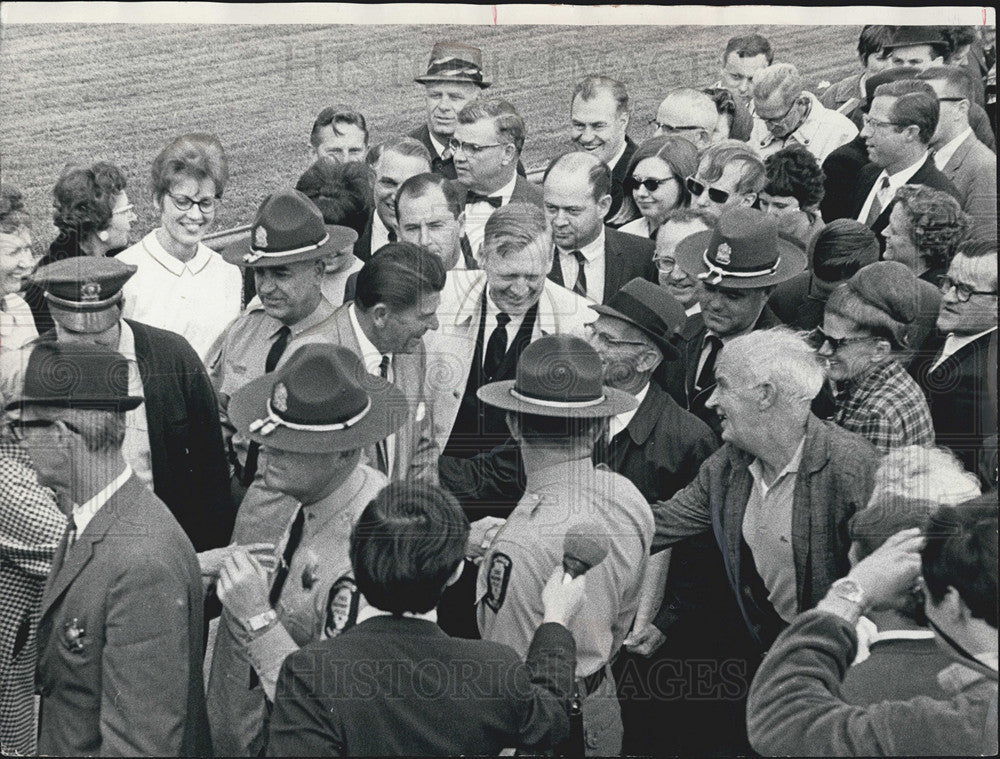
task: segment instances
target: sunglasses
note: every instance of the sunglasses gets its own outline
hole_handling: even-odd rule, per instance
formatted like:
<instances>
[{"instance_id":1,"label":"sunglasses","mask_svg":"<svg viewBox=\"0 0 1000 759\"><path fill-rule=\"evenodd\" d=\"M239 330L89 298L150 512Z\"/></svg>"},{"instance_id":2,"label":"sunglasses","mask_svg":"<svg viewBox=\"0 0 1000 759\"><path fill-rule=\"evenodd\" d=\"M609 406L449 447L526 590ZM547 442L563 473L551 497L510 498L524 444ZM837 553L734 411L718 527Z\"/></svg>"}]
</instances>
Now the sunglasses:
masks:
<instances>
[{"instance_id":1,"label":"sunglasses","mask_svg":"<svg viewBox=\"0 0 1000 759\"><path fill-rule=\"evenodd\" d=\"M692 177L686 177L685 184L688 190L693 196L699 197L707 191L709 199L713 202L721 205L726 203L731 198L731 193L727 191L705 185Z\"/></svg>"},{"instance_id":2,"label":"sunglasses","mask_svg":"<svg viewBox=\"0 0 1000 759\"><path fill-rule=\"evenodd\" d=\"M828 343L834 351L838 350L844 345L872 340L873 336L835 338L825 333L821 327L816 327L809 335L810 342L816 350Z\"/></svg>"},{"instance_id":3,"label":"sunglasses","mask_svg":"<svg viewBox=\"0 0 1000 759\"><path fill-rule=\"evenodd\" d=\"M6 422L6 429L10 437L19 442L23 442L25 438L25 430L30 429L43 429L51 427L58 423L53 420L38 419L34 420L25 420L13 419ZM80 434L80 429L74 425L66 421L62 421L63 425L73 432Z\"/></svg>"},{"instance_id":4,"label":"sunglasses","mask_svg":"<svg viewBox=\"0 0 1000 759\"><path fill-rule=\"evenodd\" d=\"M627 177L623 183L623 186L626 192L635 192L642 186L650 193L655 192L662 186L669 182L676 181L680 181L675 177L670 177L661 179L649 178L642 179L634 177Z\"/></svg>"}]
</instances>

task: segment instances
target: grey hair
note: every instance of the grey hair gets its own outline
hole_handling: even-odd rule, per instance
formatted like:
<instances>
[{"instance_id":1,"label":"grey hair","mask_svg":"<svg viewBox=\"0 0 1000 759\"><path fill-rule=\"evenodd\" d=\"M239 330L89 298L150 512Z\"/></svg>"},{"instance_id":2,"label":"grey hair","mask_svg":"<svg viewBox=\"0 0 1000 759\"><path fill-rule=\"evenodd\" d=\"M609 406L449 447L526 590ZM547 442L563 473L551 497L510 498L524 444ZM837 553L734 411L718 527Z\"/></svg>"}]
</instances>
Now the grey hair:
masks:
<instances>
[{"instance_id":1,"label":"grey hair","mask_svg":"<svg viewBox=\"0 0 1000 759\"><path fill-rule=\"evenodd\" d=\"M802 94L803 88L803 81L796 66L790 63L780 62L771 65L755 73L753 78L755 99L766 101L776 92L780 92L782 104L788 105Z\"/></svg>"},{"instance_id":2,"label":"grey hair","mask_svg":"<svg viewBox=\"0 0 1000 759\"><path fill-rule=\"evenodd\" d=\"M921 500L940 505L956 505L980 494L978 478L966 470L956 455L946 448L928 446L910 445L891 450L885 455L876 473L872 501L892 496L899 498Z\"/></svg>"},{"instance_id":3,"label":"grey hair","mask_svg":"<svg viewBox=\"0 0 1000 759\"><path fill-rule=\"evenodd\" d=\"M734 367L758 383L771 383L777 391L779 398L796 405L809 404L821 390L825 375L823 365L803 333L794 331L786 327L776 327L771 329L755 331L728 341L720 354L718 361L720 366Z\"/></svg>"}]
</instances>

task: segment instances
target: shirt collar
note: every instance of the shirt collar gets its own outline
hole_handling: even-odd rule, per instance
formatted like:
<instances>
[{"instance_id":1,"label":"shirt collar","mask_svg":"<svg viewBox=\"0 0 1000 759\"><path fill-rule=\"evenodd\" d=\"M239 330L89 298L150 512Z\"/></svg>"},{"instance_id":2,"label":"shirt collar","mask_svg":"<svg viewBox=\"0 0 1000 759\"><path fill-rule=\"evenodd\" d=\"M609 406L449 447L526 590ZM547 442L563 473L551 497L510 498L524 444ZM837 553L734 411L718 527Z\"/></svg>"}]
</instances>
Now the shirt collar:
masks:
<instances>
[{"instance_id":1,"label":"shirt collar","mask_svg":"<svg viewBox=\"0 0 1000 759\"><path fill-rule=\"evenodd\" d=\"M503 206L504 205L508 204L513 193L516 183L518 175L517 176L516 170L510 181L499 190L499 192L490 194L491 196L498 195L501 197Z\"/></svg>"},{"instance_id":2,"label":"shirt collar","mask_svg":"<svg viewBox=\"0 0 1000 759\"><path fill-rule=\"evenodd\" d=\"M321 296L320 301L316 308L308 315L301 320L290 327L291 336L295 337L325 321L333 312L333 307L325 297ZM279 330L282 325L277 320L273 320L279 323Z\"/></svg>"},{"instance_id":3,"label":"shirt collar","mask_svg":"<svg viewBox=\"0 0 1000 759\"><path fill-rule=\"evenodd\" d=\"M131 467L125 463L124 470L112 481L90 499L80 506L74 505L72 516L78 537L83 533L87 526L100 509L124 484L133 474Z\"/></svg>"},{"instance_id":4,"label":"shirt collar","mask_svg":"<svg viewBox=\"0 0 1000 759\"><path fill-rule=\"evenodd\" d=\"M935 164L939 170L943 169L963 142L971 135L973 130L970 126L935 152L934 158Z\"/></svg>"},{"instance_id":5,"label":"shirt collar","mask_svg":"<svg viewBox=\"0 0 1000 759\"><path fill-rule=\"evenodd\" d=\"M429 141L440 159L443 155L443 154L448 147L436 137L432 131L428 128Z\"/></svg>"},{"instance_id":6,"label":"shirt collar","mask_svg":"<svg viewBox=\"0 0 1000 759\"><path fill-rule=\"evenodd\" d=\"M120 333L118 351L128 362L136 362L135 343L134 334L127 322L123 319L119 319Z\"/></svg>"},{"instance_id":7,"label":"shirt collar","mask_svg":"<svg viewBox=\"0 0 1000 759\"><path fill-rule=\"evenodd\" d=\"M616 167L623 156L628 146L628 138L626 138L623 142L621 147L614 157L612 161L609 162L609 168L613 171Z\"/></svg>"},{"instance_id":8,"label":"shirt collar","mask_svg":"<svg viewBox=\"0 0 1000 759\"><path fill-rule=\"evenodd\" d=\"M884 168L877 183L883 177L887 177L889 180L890 187L895 188L902 186L914 176L919 170L927 159L928 155L926 150L921 157L916 162L896 173L890 176Z\"/></svg>"},{"instance_id":9,"label":"shirt collar","mask_svg":"<svg viewBox=\"0 0 1000 759\"><path fill-rule=\"evenodd\" d=\"M394 616L392 612L385 611L371 605L368 605L359 611L356 622L357 625L370 618L382 616ZM428 621L437 624L437 610L435 608L425 613L418 613L404 612L402 616L405 618L410 618Z\"/></svg>"},{"instance_id":10,"label":"shirt collar","mask_svg":"<svg viewBox=\"0 0 1000 759\"><path fill-rule=\"evenodd\" d=\"M605 228L603 223L597 237L589 244L579 249L588 263L592 263L599 259L604 255L605 249ZM561 253L568 255L570 251L568 250L559 249Z\"/></svg>"},{"instance_id":11,"label":"shirt collar","mask_svg":"<svg viewBox=\"0 0 1000 759\"><path fill-rule=\"evenodd\" d=\"M194 274L200 273L209 263L213 254L208 248L199 243L193 258L186 262L182 262L167 251L160 243L157 236L159 230L155 230L144 237L141 244L150 256L162 266L176 276L181 277L186 270Z\"/></svg>"},{"instance_id":12,"label":"shirt collar","mask_svg":"<svg viewBox=\"0 0 1000 759\"><path fill-rule=\"evenodd\" d=\"M768 490L772 488L784 477L789 474L796 474L800 466L803 453L806 436L804 434L795 452L790 460L774 479L771 484L765 486ZM754 458L748 468L755 480L764 485L763 478L763 468L759 458Z\"/></svg>"},{"instance_id":13,"label":"shirt collar","mask_svg":"<svg viewBox=\"0 0 1000 759\"><path fill-rule=\"evenodd\" d=\"M608 436L609 440L614 438L617 434L627 428L649 392L649 382L647 382L643 388L634 396L638 403L635 409L621 413L609 420L609 429Z\"/></svg>"},{"instance_id":14,"label":"shirt collar","mask_svg":"<svg viewBox=\"0 0 1000 759\"><path fill-rule=\"evenodd\" d=\"M690 317L697 314L701 312L701 307L700 302L696 301L684 311L687 317Z\"/></svg>"},{"instance_id":15,"label":"shirt collar","mask_svg":"<svg viewBox=\"0 0 1000 759\"><path fill-rule=\"evenodd\" d=\"M586 482L592 475L594 468L590 456L557 463L527 475L526 488L526 493L538 494L543 490L553 485L558 484Z\"/></svg>"},{"instance_id":16,"label":"shirt collar","mask_svg":"<svg viewBox=\"0 0 1000 759\"><path fill-rule=\"evenodd\" d=\"M376 209L373 213L373 225L377 225L377 226L382 232L381 237L387 239L391 230L385 225L381 218Z\"/></svg>"},{"instance_id":17,"label":"shirt collar","mask_svg":"<svg viewBox=\"0 0 1000 759\"><path fill-rule=\"evenodd\" d=\"M357 318L355 302L351 302L348 309L351 322L362 353L362 357L367 371L374 374L378 372L383 356L388 355L391 362L392 354L383 354L378 350L365 334Z\"/></svg>"}]
</instances>

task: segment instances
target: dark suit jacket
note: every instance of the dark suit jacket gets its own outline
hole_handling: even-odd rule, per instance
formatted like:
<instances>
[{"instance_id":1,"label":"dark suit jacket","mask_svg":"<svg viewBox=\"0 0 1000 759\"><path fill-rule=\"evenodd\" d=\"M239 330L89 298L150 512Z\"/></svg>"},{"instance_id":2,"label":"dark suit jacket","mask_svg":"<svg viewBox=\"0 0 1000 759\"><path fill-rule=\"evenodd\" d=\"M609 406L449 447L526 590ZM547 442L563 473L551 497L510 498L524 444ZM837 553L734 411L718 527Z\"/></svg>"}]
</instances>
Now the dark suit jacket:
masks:
<instances>
[{"instance_id":1,"label":"dark suit jacket","mask_svg":"<svg viewBox=\"0 0 1000 759\"><path fill-rule=\"evenodd\" d=\"M43 696L39 753L53 755L211 756L211 750L203 688L203 593L199 567L192 545L163 503L133 476L107 501L68 550L65 537L59 545L42 601L39 629L39 685Z\"/></svg>"},{"instance_id":2,"label":"dark suit jacket","mask_svg":"<svg viewBox=\"0 0 1000 759\"><path fill-rule=\"evenodd\" d=\"M430 136L429 128L425 123L423 125L409 132L408 136L421 142L428 150L432 159L432 164L431 168L432 172L439 174L444 177L453 180L457 179L457 175L454 165L453 159L444 160L440 158ZM522 163L519 159L517 166L517 173L522 177L526 176L526 172Z\"/></svg>"},{"instance_id":3,"label":"dark suit jacket","mask_svg":"<svg viewBox=\"0 0 1000 759\"><path fill-rule=\"evenodd\" d=\"M374 208L369 216L365 229L356 241L353 248L354 255L364 262L370 259L372 252L371 248L372 242L372 233L373 217L375 212Z\"/></svg>"},{"instance_id":4,"label":"dark suit jacket","mask_svg":"<svg viewBox=\"0 0 1000 759\"><path fill-rule=\"evenodd\" d=\"M874 485L874 474L880 460L872 446L863 437L810 415L806 428L806 438L793 496L792 539L796 578L797 612L809 610L822 598L833 581L845 575L850 567L848 557L850 541L847 525L854 512L866 506ZM724 558L726 573L749 631L766 651L783 625L766 599L766 592L742 536L742 523L753 480L748 468L753 457L727 442L702 465L694 481L669 501L652 503L656 529L651 552L659 551L689 536L712 530Z\"/></svg>"},{"instance_id":5,"label":"dark suit jacket","mask_svg":"<svg viewBox=\"0 0 1000 759\"><path fill-rule=\"evenodd\" d=\"M166 504L198 552L227 545L232 533L236 511L232 503L229 480L229 468L224 449L216 396L203 364L186 339L176 333L126 319L134 334L136 357L142 382L150 448L154 493ZM55 340L53 330L39 339Z\"/></svg>"},{"instance_id":6,"label":"dark suit jacket","mask_svg":"<svg viewBox=\"0 0 1000 759\"><path fill-rule=\"evenodd\" d=\"M605 218L605 223L612 227L617 228L637 217L634 206L630 205L623 209L623 205L626 201L623 185L626 178L629 164L639 146L626 134L626 144L624 153L615 166L611 168L611 189L612 204ZM616 219L621 211L622 216Z\"/></svg>"},{"instance_id":7,"label":"dark suit jacket","mask_svg":"<svg viewBox=\"0 0 1000 759\"><path fill-rule=\"evenodd\" d=\"M564 740L569 731L568 708L574 682L575 646L571 633L559 624L542 624L535 633L524 664L510 647L498 643L450 638L434 623L420 619L380 616L365 621L334 638L313 642L285 659L278 681L268 749L269 756L303 756L496 755L505 747L521 746L543 750Z\"/></svg>"},{"instance_id":8,"label":"dark suit jacket","mask_svg":"<svg viewBox=\"0 0 1000 759\"><path fill-rule=\"evenodd\" d=\"M811 330L822 324L825 300L809 293L812 276L811 271L806 271L777 286L768 301L768 306L782 322L798 330Z\"/></svg>"},{"instance_id":9,"label":"dark suit jacket","mask_svg":"<svg viewBox=\"0 0 1000 759\"><path fill-rule=\"evenodd\" d=\"M853 192L861 169L870 162L864 138L860 134L851 141L833 150L823 162L822 169L825 176L824 183L824 197L820 204L820 211L824 221L829 222L839 218L856 218L857 214L851 215L854 205Z\"/></svg>"},{"instance_id":10,"label":"dark suit jacket","mask_svg":"<svg viewBox=\"0 0 1000 759\"><path fill-rule=\"evenodd\" d=\"M605 272L603 293L600 299L590 296L592 300L602 303L606 302L619 290L632 279L637 277L657 282L655 265L651 262L655 251L654 241L618 231L605 226ZM572 283L565 284L558 257L554 255L549 278L558 284L572 289Z\"/></svg>"},{"instance_id":11,"label":"dark suit jacket","mask_svg":"<svg viewBox=\"0 0 1000 759\"><path fill-rule=\"evenodd\" d=\"M937 190L945 191L961 202L960 194L952 182L936 168L932 157L928 155L924 163L906 184L917 185L922 184ZM857 218L861 211L869 194L883 169L879 164L869 163L860 170L852 195L854 203L850 218ZM894 199L883 209L871 227L879 240L880 248L884 253L885 244L883 232L887 225L894 203Z\"/></svg>"}]
</instances>

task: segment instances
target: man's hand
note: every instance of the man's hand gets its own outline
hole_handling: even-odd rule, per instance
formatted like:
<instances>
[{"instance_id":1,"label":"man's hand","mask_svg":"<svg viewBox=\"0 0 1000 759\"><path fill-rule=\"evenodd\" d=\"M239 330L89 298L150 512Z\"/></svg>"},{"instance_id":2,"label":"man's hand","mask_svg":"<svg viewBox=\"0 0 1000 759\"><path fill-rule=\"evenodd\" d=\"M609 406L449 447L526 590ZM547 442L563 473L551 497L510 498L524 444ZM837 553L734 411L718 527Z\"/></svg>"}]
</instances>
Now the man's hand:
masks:
<instances>
[{"instance_id":1,"label":"man's hand","mask_svg":"<svg viewBox=\"0 0 1000 759\"><path fill-rule=\"evenodd\" d=\"M466 553L466 558L477 559L484 556L497 532L505 523L505 519L489 516L471 523Z\"/></svg>"},{"instance_id":2,"label":"man's hand","mask_svg":"<svg viewBox=\"0 0 1000 759\"><path fill-rule=\"evenodd\" d=\"M256 559L243 548L237 548L224 561L218 574L217 594L222 604L238 621L242 622L267 611L271 608L268 599L269 590L267 573Z\"/></svg>"},{"instance_id":3,"label":"man's hand","mask_svg":"<svg viewBox=\"0 0 1000 759\"><path fill-rule=\"evenodd\" d=\"M564 571L562 566L557 566L554 570L542 593L544 612L543 622L555 622L567 627L570 621L583 604L585 589L586 574L582 574L568 582L564 583Z\"/></svg>"},{"instance_id":4,"label":"man's hand","mask_svg":"<svg viewBox=\"0 0 1000 759\"><path fill-rule=\"evenodd\" d=\"M207 550L197 554L202 576L217 578L225 560L237 550L241 549L255 556L260 564L268 571L273 571L276 561L274 555L275 545L271 543L255 543L243 545L234 543L224 547Z\"/></svg>"},{"instance_id":5,"label":"man's hand","mask_svg":"<svg viewBox=\"0 0 1000 759\"><path fill-rule=\"evenodd\" d=\"M628 651L648 658L659 649L666 639L662 632L652 623L647 622L638 627L633 629L625 639L623 644Z\"/></svg>"},{"instance_id":6,"label":"man's hand","mask_svg":"<svg viewBox=\"0 0 1000 759\"><path fill-rule=\"evenodd\" d=\"M847 576L861 587L871 608L893 608L913 589L921 569L920 551L926 541L918 527L897 532L875 551L852 568Z\"/></svg>"}]
</instances>

